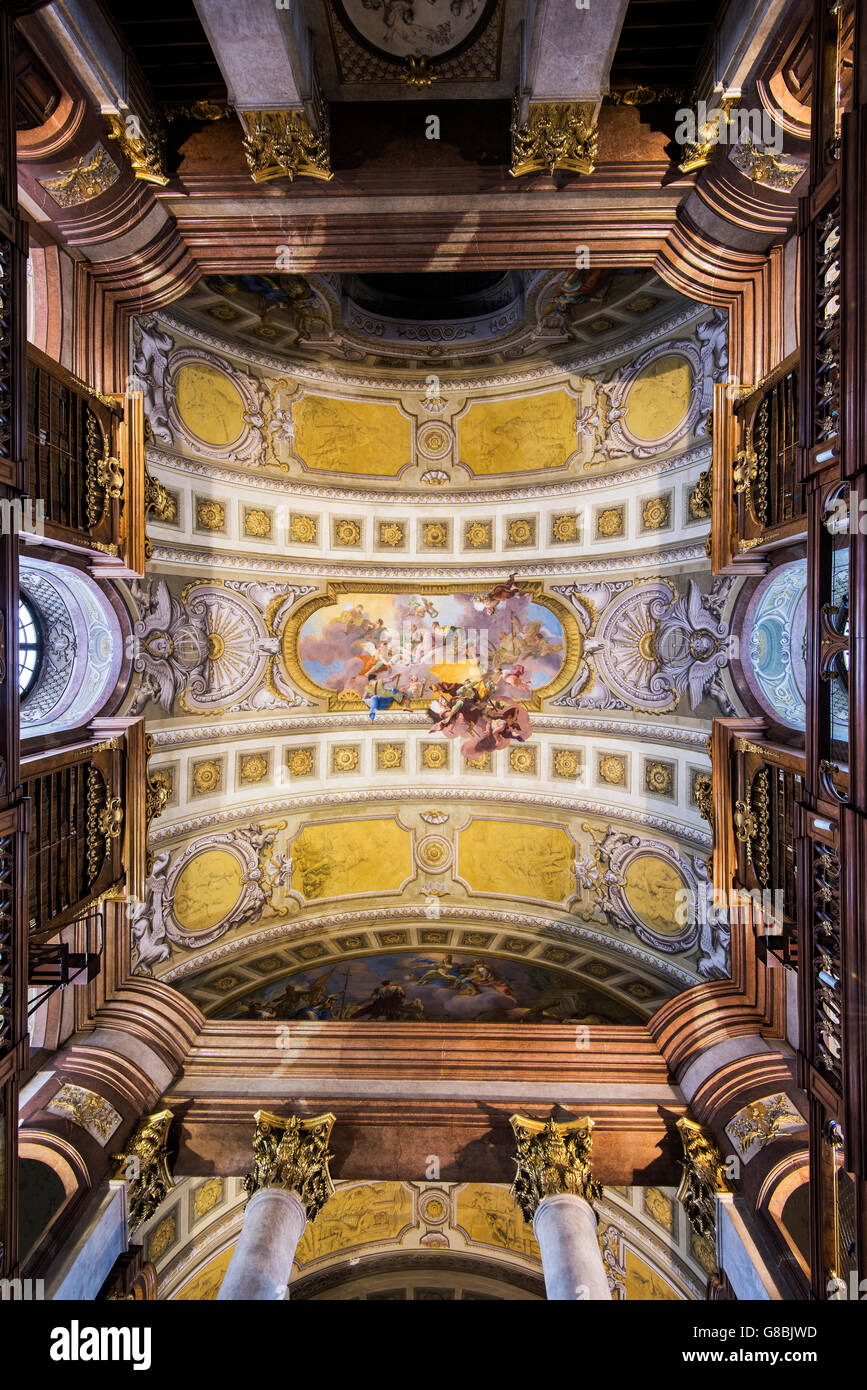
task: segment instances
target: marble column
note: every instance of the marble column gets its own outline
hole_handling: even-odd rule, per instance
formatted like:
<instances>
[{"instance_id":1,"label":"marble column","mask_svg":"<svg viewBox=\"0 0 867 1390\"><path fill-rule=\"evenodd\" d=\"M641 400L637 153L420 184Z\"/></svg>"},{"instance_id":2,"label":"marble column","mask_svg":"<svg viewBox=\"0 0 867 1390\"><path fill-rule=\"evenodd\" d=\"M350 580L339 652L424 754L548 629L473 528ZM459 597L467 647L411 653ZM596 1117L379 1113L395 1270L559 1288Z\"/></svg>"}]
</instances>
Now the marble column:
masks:
<instances>
[{"instance_id":1,"label":"marble column","mask_svg":"<svg viewBox=\"0 0 867 1390\"><path fill-rule=\"evenodd\" d=\"M218 1300L282 1301L285 1297L296 1248L306 1226L307 1212L296 1194L277 1187L261 1188L252 1195L245 1210L243 1227L218 1295Z\"/></svg>"},{"instance_id":2,"label":"marble column","mask_svg":"<svg viewBox=\"0 0 867 1390\"><path fill-rule=\"evenodd\" d=\"M328 1114L305 1120L297 1116L281 1117L258 1110L253 1143L254 1163L243 1184L250 1195L245 1211L243 1227L218 1295L218 1300L279 1301L285 1298L296 1249L308 1219L313 1220L333 1191L328 1167L331 1156L327 1147L335 1116Z\"/></svg>"},{"instance_id":3,"label":"marble column","mask_svg":"<svg viewBox=\"0 0 867 1390\"><path fill-rule=\"evenodd\" d=\"M533 1231L540 1246L547 1299L551 1301L593 1300L610 1302L611 1296L597 1236L597 1219L590 1203L579 1196L564 1192L544 1198L537 1207L533 1220Z\"/></svg>"},{"instance_id":4,"label":"marble column","mask_svg":"<svg viewBox=\"0 0 867 1390\"><path fill-rule=\"evenodd\" d=\"M558 1124L550 1118L546 1123L515 1115L510 1118L516 1141L516 1175L512 1191L540 1246L547 1297L553 1301L611 1301L611 1294L597 1237L597 1221L591 1202L602 1195L601 1185L593 1179L590 1170L593 1121L588 1117Z\"/></svg>"}]
</instances>

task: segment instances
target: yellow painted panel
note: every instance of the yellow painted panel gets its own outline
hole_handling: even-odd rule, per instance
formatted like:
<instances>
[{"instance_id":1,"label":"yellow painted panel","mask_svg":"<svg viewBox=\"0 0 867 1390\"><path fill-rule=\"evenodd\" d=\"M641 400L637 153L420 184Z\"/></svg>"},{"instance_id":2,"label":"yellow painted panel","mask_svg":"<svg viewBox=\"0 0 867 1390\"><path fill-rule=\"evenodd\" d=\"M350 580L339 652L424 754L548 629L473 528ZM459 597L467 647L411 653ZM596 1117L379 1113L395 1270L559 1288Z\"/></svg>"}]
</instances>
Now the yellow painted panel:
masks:
<instances>
[{"instance_id":1,"label":"yellow painted panel","mask_svg":"<svg viewBox=\"0 0 867 1390\"><path fill-rule=\"evenodd\" d=\"M680 1296L676 1290L627 1246L625 1258L627 1301L680 1301Z\"/></svg>"},{"instance_id":2,"label":"yellow painted panel","mask_svg":"<svg viewBox=\"0 0 867 1390\"><path fill-rule=\"evenodd\" d=\"M563 903L576 892L573 868L575 846L565 830L556 826L535 824L530 822L478 819L458 834L458 874L477 892Z\"/></svg>"},{"instance_id":3,"label":"yellow painted panel","mask_svg":"<svg viewBox=\"0 0 867 1390\"><path fill-rule=\"evenodd\" d=\"M640 855L630 862L624 876L624 893L632 909L655 932L662 934L676 934L683 929L676 919L676 911L682 901L677 898L677 892L686 888L685 881L672 864L656 855Z\"/></svg>"},{"instance_id":4,"label":"yellow painted panel","mask_svg":"<svg viewBox=\"0 0 867 1390\"><path fill-rule=\"evenodd\" d=\"M532 1227L524 1221L522 1213L507 1188L479 1183L469 1183L458 1191L456 1222L474 1243L507 1249L531 1258L541 1260L541 1252L532 1232Z\"/></svg>"},{"instance_id":5,"label":"yellow painted panel","mask_svg":"<svg viewBox=\"0 0 867 1390\"><path fill-rule=\"evenodd\" d=\"M576 401L562 388L513 399L494 399L475 402L458 422L459 459L476 475L531 472L543 469L561 468L578 446Z\"/></svg>"},{"instance_id":6,"label":"yellow painted panel","mask_svg":"<svg viewBox=\"0 0 867 1390\"><path fill-rule=\"evenodd\" d=\"M206 1264L174 1297L178 1301L215 1301L235 1246L231 1246Z\"/></svg>"},{"instance_id":7,"label":"yellow painted panel","mask_svg":"<svg viewBox=\"0 0 867 1390\"><path fill-rule=\"evenodd\" d=\"M292 844L292 887L309 900L346 895L396 891L412 873L411 833L390 819L360 819L304 825Z\"/></svg>"},{"instance_id":8,"label":"yellow painted panel","mask_svg":"<svg viewBox=\"0 0 867 1390\"><path fill-rule=\"evenodd\" d=\"M626 403L626 422L631 433L638 438L650 441L664 437L682 420L689 406L692 382L691 369L686 359L675 353L651 362L638 376L628 392Z\"/></svg>"},{"instance_id":9,"label":"yellow painted panel","mask_svg":"<svg viewBox=\"0 0 867 1390\"><path fill-rule=\"evenodd\" d=\"M216 925L233 907L241 894L243 868L238 859L228 851L213 849L195 856L182 871L175 886L173 905L176 918L182 927L191 932L204 931Z\"/></svg>"},{"instance_id":10,"label":"yellow painted panel","mask_svg":"<svg viewBox=\"0 0 867 1390\"><path fill-rule=\"evenodd\" d=\"M294 451L310 469L362 475L394 477L401 469L412 462L412 444L411 421L403 415L396 403L334 398L305 394L294 408Z\"/></svg>"},{"instance_id":11,"label":"yellow painted panel","mask_svg":"<svg viewBox=\"0 0 867 1390\"><path fill-rule=\"evenodd\" d=\"M240 436L244 428L244 407L240 394L232 382L222 372L203 364L192 364L181 367L174 381L177 410L190 431L206 444L221 446L229 445Z\"/></svg>"},{"instance_id":12,"label":"yellow painted panel","mask_svg":"<svg viewBox=\"0 0 867 1390\"><path fill-rule=\"evenodd\" d=\"M404 1229L412 1224L413 1214L412 1193L401 1182L366 1182L337 1188L314 1222L307 1224L296 1251L296 1260L301 1267L339 1251L371 1243L397 1238Z\"/></svg>"}]
</instances>

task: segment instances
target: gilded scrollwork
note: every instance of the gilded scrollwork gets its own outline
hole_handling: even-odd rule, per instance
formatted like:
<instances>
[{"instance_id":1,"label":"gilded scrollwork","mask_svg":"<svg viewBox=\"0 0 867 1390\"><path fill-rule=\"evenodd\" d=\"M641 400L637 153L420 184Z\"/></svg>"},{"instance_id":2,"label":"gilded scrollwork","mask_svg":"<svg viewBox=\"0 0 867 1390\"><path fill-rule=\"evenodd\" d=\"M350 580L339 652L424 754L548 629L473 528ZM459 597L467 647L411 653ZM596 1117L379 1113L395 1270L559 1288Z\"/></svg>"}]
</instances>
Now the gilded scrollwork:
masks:
<instances>
[{"instance_id":1,"label":"gilded scrollwork","mask_svg":"<svg viewBox=\"0 0 867 1390\"><path fill-rule=\"evenodd\" d=\"M126 1180L128 1187L129 1228L132 1232L155 1215L162 1202L175 1185L169 1162L169 1133L174 1114L169 1108L146 1116L141 1120L122 1153L113 1156L114 1163L113 1180Z\"/></svg>"},{"instance_id":2,"label":"gilded scrollwork","mask_svg":"<svg viewBox=\"0 0 867 1390\"><path fill-rule=\"evenodd\" d=\"M698 1236L713 1241L716 1229L716 1209L715 1198L718 1193L727 1193L731 1190L726 1175L726 1161L710 1133L700 1125L684 1117L676 1121L683 1148L682 1168L683 1172L676 1198L681 1203L692 1226Z\"/></svg>"},{"instance_id":3,"label":"gilded scrollwork","mask_svg":"<svg viewBox=\"0 0 867 1390\"><path fill-rule=\"evenodd\" d=\"M129 161L136 179L159 186L164 186L170 181L166 172L166 132L159 117L153 113L147 126L132 114L122 115L108 112L106 119L108 126L108 138L117 142Z\"/></svg>"},{"instance_id":4,"label":"gilded scrollwork","mask_svg":"<svg viewBox=\"0 0 867 1390\"><path fill-rule=\"evenodd\" d=\"M697 483L691 493L689 501L689 510L692 517L699 519L704 519L711 515L712 509L713 481L713 470L711 464L700 476Z\"/></svg>"}]
</instances>

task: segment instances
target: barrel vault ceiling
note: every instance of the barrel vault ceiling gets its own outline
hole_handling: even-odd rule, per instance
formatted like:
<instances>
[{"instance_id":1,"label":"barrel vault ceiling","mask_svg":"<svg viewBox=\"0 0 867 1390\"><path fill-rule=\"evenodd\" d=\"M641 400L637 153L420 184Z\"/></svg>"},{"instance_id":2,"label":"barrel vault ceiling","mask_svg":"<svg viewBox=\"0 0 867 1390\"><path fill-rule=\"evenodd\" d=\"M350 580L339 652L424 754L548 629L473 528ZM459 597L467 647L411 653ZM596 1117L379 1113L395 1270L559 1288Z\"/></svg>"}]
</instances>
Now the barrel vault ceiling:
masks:
<instances>
[{"instance_id":1,"label":"barrel vault ceiling","mask_svg":"<svg viewBox=\"0 0 867 1390\"><path fill-rule=\"evenodd\" d=\"M737 708L727 672L730 581L712 586L693 489L710 460L707 418L713 381L726 375L726 323L718 311L682 299L647 272L582 279L562 271L492 277L245 276L208 278L168 311L135 322L130 363L151 427L147 467L168 492L169 514L152 526L148 578L129 587L138 682L129 709L145 713L154 744L150 778L166 792L165 811L152 823L147 901L132 907L137 969L181 988L210 1016L229 1017L352 1016L383 980L397 980L405 994L399 1017L641 1023L678 990L728 972L726 932L684 908L701 897L711 836L696 798L696 779L709 769L706 741L713 713ZM496 740L437 728L429 711L438 683L492 673L499 702L520 709L517 738ZM428 306L437 297L470 333L444 350ZM378 326L385 317L398 347L383 354ZM492 312L489 298L509 295L510 314Z\"/></svg>"}]
</instances>

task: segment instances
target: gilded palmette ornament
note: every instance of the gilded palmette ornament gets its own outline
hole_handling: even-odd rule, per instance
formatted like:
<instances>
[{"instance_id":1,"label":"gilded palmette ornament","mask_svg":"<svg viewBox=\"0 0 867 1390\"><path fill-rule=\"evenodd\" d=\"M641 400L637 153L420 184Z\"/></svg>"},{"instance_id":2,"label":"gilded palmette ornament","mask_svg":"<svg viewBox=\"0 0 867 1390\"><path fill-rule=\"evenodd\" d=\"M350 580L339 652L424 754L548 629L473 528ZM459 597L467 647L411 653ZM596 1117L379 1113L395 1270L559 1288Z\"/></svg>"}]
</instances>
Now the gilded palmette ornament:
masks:
<instances>
[{"instance_id":1,"label":"gilded palmette ornament","mask_svg":"<svg viewBox=\"0 0 867 1390\"><path fill-rule=\"evenodd\" d=\"M515 1161L517 1170L511 1192L521 1209L526 1222L531 1222L540 1203L546 1197L564 1193L579 1196L589 1201L602 1197L602 1185L592 1178L590 1167L593 1122L588 1116L559 1124L552 1119L542 1122L515 1114L509 1119L516 1139Z\"/></svg>"},{"instance_id":2,"label":"gilded palmette ornament","mask_svg":"<svg viewBox=\"0 0 867 1390\"><path fill-rule=\"evenodd\" d=\"M528 173L546 171L552 174L557 169L586 174L593 173L598 134L592 119L592 104L571 102L548 102L531 104L526 123L520 122L520 102L516 95L513 106L511 175L518 177Z\"/></svg>"},{"instance_id":3,"label":"gilded palmette ornament","mask_svg":"<svg viewBox=\"0 0 867 1390\"><path fill-rule=\"evenodd\" d=\"M682 1178L676 1197L683 1207L690 1222L697 1234L711 1241L715 1239L716 1221L716 1209L715 1198L717 1193L727 1193L731 1190L725 1174L725 1159L709 1132L700 1125L682 1117L677 1124L683 1147Z\"/></svg>"},{"instance_id":4,"label":"gilded palmette ornament","mask_svg":"<svg viewBox=\"0 0 867 1390\"><path fill-rule=\"evenodd\" d=\"M244 1189L250 1195L263 1188L280 1187L296 1194L306 1209L308 1220L313 1220L334 1190L329 1170L330 1154L328 1145L335 1118L330 1112L307 1120L295 1115L281 1117L260 1109L255 1115L256 1126L253 1141L254 1163L244 1180Z\"/></svg>"},{"instance_id":5,"label":"gilded palmette ornament","mask_svg":"<svg viewBox=\"0 0 867 1390\"><path fill-rule=\"evenodd\" d=\"M122 1154L112 1156L115 1166L111 1176L113 1180L125 1180L128 1186L129 1231L133 1232L155 1214L165 1197L175 1186L168 1159L168 1138L173 1115L171 1110L166 1109L143 1117Z\"/></svg>"}]
</instances>

